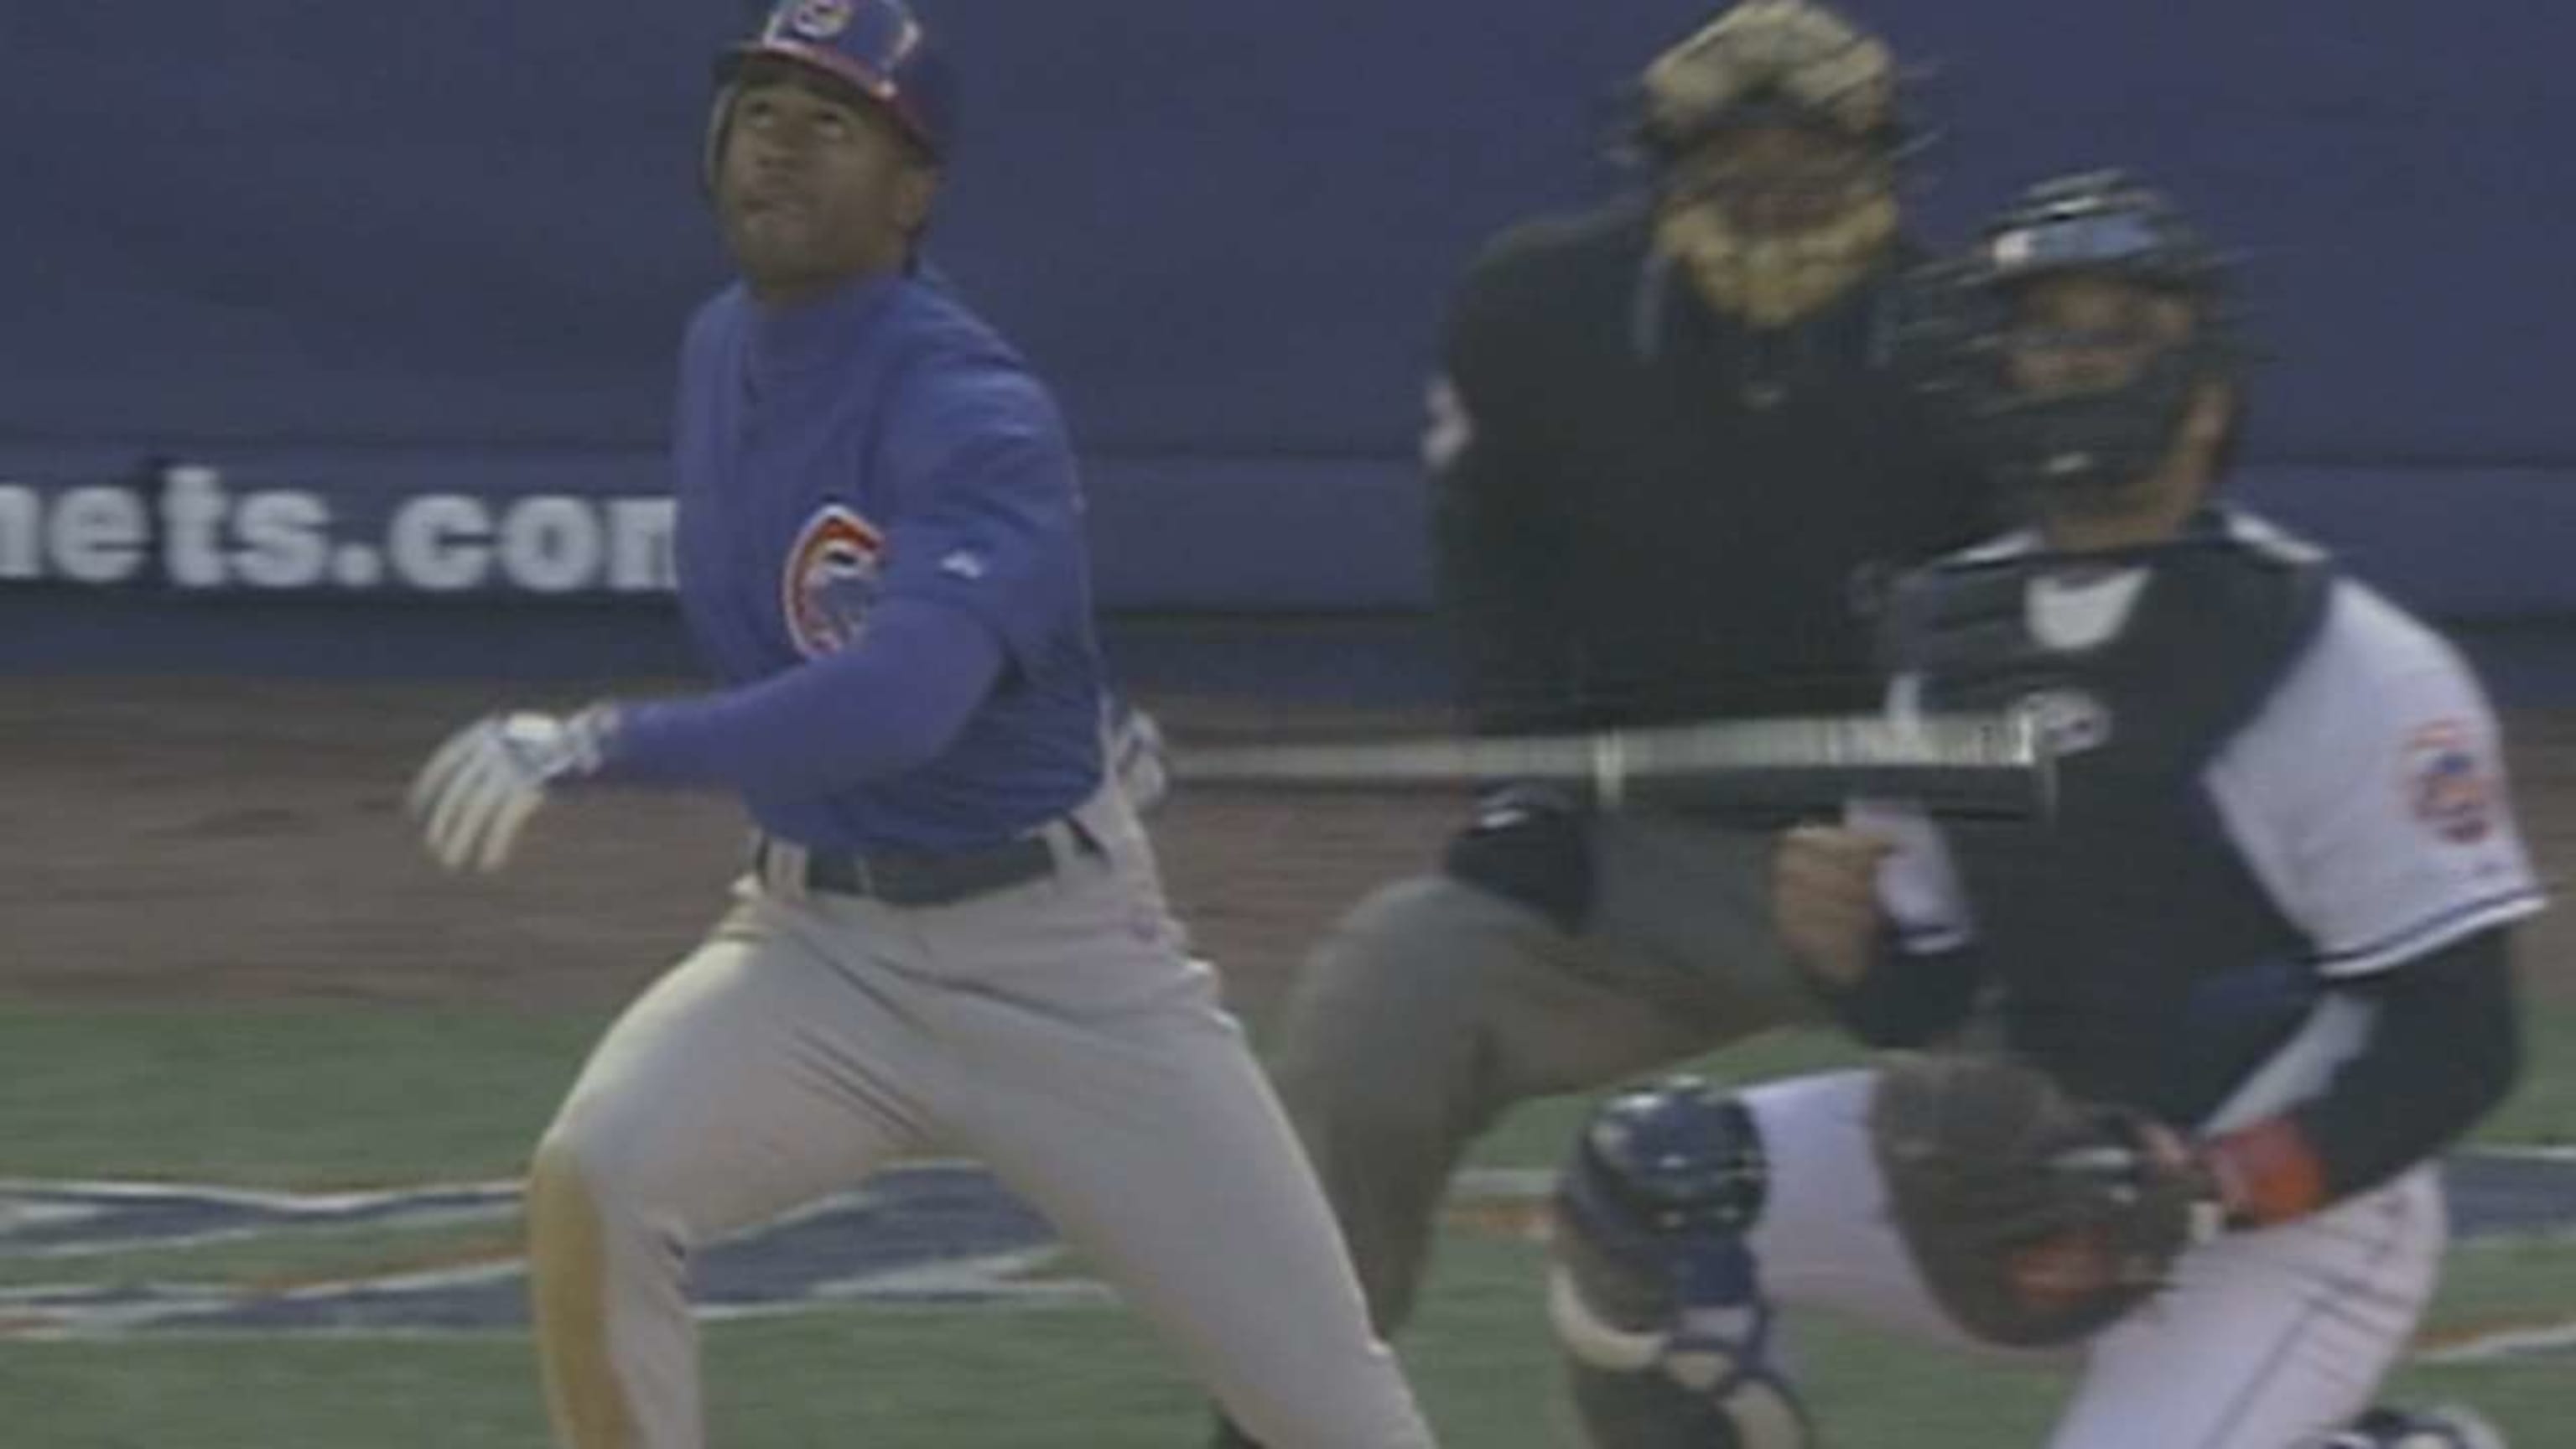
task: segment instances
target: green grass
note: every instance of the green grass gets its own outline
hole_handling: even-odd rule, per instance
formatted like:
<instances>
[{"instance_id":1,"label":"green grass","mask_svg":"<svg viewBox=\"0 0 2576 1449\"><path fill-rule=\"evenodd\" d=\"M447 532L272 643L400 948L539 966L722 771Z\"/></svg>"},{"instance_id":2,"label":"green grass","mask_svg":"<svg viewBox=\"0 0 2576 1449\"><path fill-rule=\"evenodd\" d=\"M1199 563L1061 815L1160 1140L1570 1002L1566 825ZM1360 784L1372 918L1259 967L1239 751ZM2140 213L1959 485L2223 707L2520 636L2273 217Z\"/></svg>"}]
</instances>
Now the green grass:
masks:
<instances>
[{"instance_id":1,"label":"green grass","mask_svg":"<svg viewBox=\"0 0 2576 1449\"><path fill-rule=\"evenodd\" d=\"M308 1228L162 1248L39 1257L0 1256L0 1287L76 1282L109 1284L184 1283L245 1286L308 1283L363 1275L372 1276L412 1265L441 1265L520 1251L519 1226L515 1210L486 1219L424 1228Z\"/></svg>"},{"instance_id":2,"label":"green grass","mask_svg":"<svg viewBox=\"0 0 2576 1449\"><path fill-rule=\"evenodd\" d=\"M385 1009L206 1006L130 1009L0 1006L0 1155L0 1176L125 1178L313 1188L515 1176L606 1019Z\"/></svg>"},{"instance_id":3,"label":"green grass","mask_svg":"<svg viewBox=\"0 0 2576 1449\"><path fill-rule=\"evenodd\" d=\"M1101 1308L1017 1310L863 1309L713 1327L708 1336L709 1411L716 1442L734 1449L883 1444L1011 1449L1195 1444L1200 1400L1130 1316ZM82 1449L186 1443L197 1449L357 1445L386 1449L543 1444L533 1374L523 1344L498 1335L476 1339L341 1343L242 1339L103 1345L13 1345L0 1356L0 1398L16 1444ZM1447 1443L1485 1449L1538 1449L1570 1442L1539 1315L1537 1252L1526 1245L1462 1238L1443 1257L1437 1293L1405 1345L1406 1360ZM1869 1332L1813 1321L1800 1326L1801 1381L1842 1445L1975 1449L2036 1442L2064 1391L2057 1375L1930 1355ZM2393 1391L2410 1401L2465 1397L2496 1417L2522 1444L2546 1449L2566 1407L2564 1362L2410 1370Z\"/></svg>"},{"instance_id":4,"label":"green grass","mask_svg":"<svg viewBox=\"0 0 2576 1449\"><path fill-rule=\"evenodd\" d=\"M2563 993L2550 1000L2526 995L2526 1070L2518 1092L2480 1129L2479 1136L2486 1141L2556 1146L2576 1145L2576 1000Z\"/></svg>"},{"instance_id":5,"label":"green grass","mask_svg":"<svg viewBox=\"0 0 2576 1449\"><path fill-rule=\"evenodd\" d=\"M259 1009L239 1006L135 1009L0 1006L0 1055L10 1087L0 1102L0 1176L139 1178L307 1188L501 1177L515 1174L608 1018L346 1008ZM2576 1003L2533 1010L2530 1072L2522 1090L2480 1133L2491 1141L2576 1143ZM1724 1080L1743 1081L1843 1064L1856 1059L1848 1045L1823 1034L1776 1033L1692 1065ZM1544 1165L1555 1161L1588 1102L1567 1098L1524 1106L1477 1148L1474 1160L1491 1165Z\"/></svg>"},{"instance_id":6,"label":"green grass","mask_svg":"<svg viewBox=\"0 0 2576 1449\"><path fill-rule=\"evenodd\" d=\"M2576 1321L2576 1242L2563 1234L2536 1238L2478 1240L2456 1247L2446 1260L2441 1294L2425 1327L2424 1342L2433 1346L2457 1335L2515 1324Z\"/></svg>"},{"instance_id":7,"label":"green grass","mask_svg":"<svg viewBox=\"0 0 2576 1449\"><path fill-rule=\"evenodd\" d=\"M0 1175L187 1179L283 1188L492 1178L514 1173L605 1019L328 1009L99 1010L46 1007L1 1013ZM1199 1397L1128 1314L1080 1305L1039 1310L864 1308L714 1326L709 1335L710 1411L717 1442L731 1449L856 1445L1191 1446L1199 1441ZM0 1443L32 1449L300 1449L541 1446L544 1440L527 1346L508 1334L452 1339L329 1341L239 1338L0 1346ZM1570 1442L1540 1315L1537 1249L1480 1234L1453 1234L1444 1244L1424 1313L1402 1347L1447 1443L1483 1449L1533 1449ZM1844 1448L1977 1449L2037 1442L2063 1390L2055 1376L1924 1354L1859 1329L1802 1323L1802 1379ZM508 1232L490 1222L412 1234L325 1230L100 1259L0 1260L0 1280L22 1282L134 1275L239 1282L406 1260ZM2432 1327L2438 1332L2576 1314L2576 1243L2477 1243L2457 1253ZM2502 1364L2408 1369L2392 1396L2470 1399L2536 1449L2557 1443L2575 1395L2563 1355ZM2576 1141L2576 1007L2557 1007L2534 1024L2532 1081L2484 1135L2517 1141ZM1553 1164L1585 1104L1567 1100L1524 1108L1477 1149L1481 1164ZM1836 1064L1849 1052L1829 1039L1781 1035L1702 1065L1733 1081Z\"/></svg>"}]
</instances>

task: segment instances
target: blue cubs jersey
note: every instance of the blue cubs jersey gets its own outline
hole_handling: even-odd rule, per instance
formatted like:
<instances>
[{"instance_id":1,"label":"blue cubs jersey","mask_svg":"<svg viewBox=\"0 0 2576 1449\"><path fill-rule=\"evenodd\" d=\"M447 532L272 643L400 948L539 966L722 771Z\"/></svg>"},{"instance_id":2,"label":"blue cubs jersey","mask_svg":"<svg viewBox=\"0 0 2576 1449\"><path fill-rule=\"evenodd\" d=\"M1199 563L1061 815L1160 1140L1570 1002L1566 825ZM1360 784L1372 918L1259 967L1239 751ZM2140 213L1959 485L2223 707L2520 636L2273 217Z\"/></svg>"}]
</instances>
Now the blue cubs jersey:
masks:
<instances>
[{"instance_id":1,"label":"blue cubs jersey","mask_svg":"<svg viewBox=\"0 0 2576 1449\"><path fill-rule=\"evenodd\" d=\"M703 656L728 687L753 683L862 642L872 611L895 598L965 611L1001 640L1007 667L951 747L922 770L813 798L746 798L763 830L821 849L950 849L995 843L1075 806L1100 779L1101 665L1093 626L1078 474L1059 409L1019 355L950 294L914 276L879 276L851 283L815 301L781 309L760 304L738 285L711 299L692 320L685 345L673 443L678 501L676 560L682 610Z\"/></svg>"}]
</instances>

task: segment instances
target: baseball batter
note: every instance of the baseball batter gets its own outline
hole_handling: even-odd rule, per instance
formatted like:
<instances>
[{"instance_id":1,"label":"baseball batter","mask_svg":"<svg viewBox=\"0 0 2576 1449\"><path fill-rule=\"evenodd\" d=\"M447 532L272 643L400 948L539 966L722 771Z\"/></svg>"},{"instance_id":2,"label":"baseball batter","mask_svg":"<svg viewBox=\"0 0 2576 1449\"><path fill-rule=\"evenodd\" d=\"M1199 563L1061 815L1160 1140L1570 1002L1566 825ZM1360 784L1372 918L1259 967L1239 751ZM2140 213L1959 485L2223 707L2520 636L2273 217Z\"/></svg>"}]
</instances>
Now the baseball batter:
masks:
<instances>
[{"instance_id":1,"label":"baseball batter","mask_svg":"<svg viewBox=\"0 0 2576 1449\"><path fill-rule=\"evenodd\" d=\"M728 790L743 799L759 830L754 867L707 941L638 1000L601 1042L536 1153L528 1191L533 1307L544 1380L558 1440L581 1449L683 1449L703 1443L698 1354L683 1279L691 1245L857 1183L890 1157L938 1148L978 1155L1089 1257L1234 1415L1271 1443L1311 1449L1417 1449L1433 1442L1393 1359L1374 1336L1331 1215L1208 970L1183 951L1131 802L1103 768L1103 700L1073 459L1053 401L1016 353L913 263L954 134L949 74L902 0L790 0L722 63L707 156L713 204L744 280L700 309L685 338L674 441L681 604L722 693L476 722L438 752L414 792L434 852L451 867L497 867L530 813L550 796L610 784Z\"/></svg>"},{"instance_id":2,"label":"baseball batter","mask_svg":"<svg viewBox=\"0 0 2576 1449\"><path fill-rule=\"evenodd\" d=\"M2469 670L2449 645L2310 548L2208 497L2233 452L2243 379L2219 261L2157 196L2110 172L2037 186L1990 228L1964 293L1981 311L1961 379L2001 469L2033 506L2032 530L1919 573L1900 590L1893 637L1898 709L2034 708L2061 751L2061 811L2049 829L1951 827L1887 805L1784 837L1773 887L1784 936L1842 1019L1879 1045L1926 1046L1966 1033L2081 1105L2021 1183L1933 1222L1922 1206L1978 1138L2015 1132L1992 1109L1908 1122L1889 1069L1778 1082L1733 1097L1687 1082L1626 1097L1595 1118L1567 1184L1568 1253L1553 1303L1592 1436L1603 1447L1798 1445L1806 1423L1772 1345L1773 1305L1832 1306L1937 1342L2069 1354L2082 1368L2051 1449L2290 1449L2290 1445L2484 1445L2464 1419L2363 1410L2425 1310L2447 1237L2434 1158L2503 1097L2519 1070L2508 929L2542 905L2504 792L2495 722ZM2118 1211L2172 1201L2174 1233L2141 1281L2101 1236L2012 1243L1989 1279L1953 1245L1992 1240L1996 1220L2054 1193L2081 1193Z\"/></svg>"}]
</instances>

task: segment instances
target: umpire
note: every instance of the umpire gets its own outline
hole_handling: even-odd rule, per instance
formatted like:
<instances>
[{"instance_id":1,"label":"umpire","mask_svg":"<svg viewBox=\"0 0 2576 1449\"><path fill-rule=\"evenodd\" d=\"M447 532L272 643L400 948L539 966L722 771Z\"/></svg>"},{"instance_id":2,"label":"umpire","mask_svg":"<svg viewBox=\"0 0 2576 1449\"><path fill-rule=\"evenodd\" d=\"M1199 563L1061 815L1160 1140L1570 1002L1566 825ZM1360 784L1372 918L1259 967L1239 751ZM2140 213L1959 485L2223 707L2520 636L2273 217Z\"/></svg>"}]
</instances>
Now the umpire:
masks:
<instances>
[{"instance_id":1,"label":"umpire","mask_svg":"<svg viewBox=\"0 0 2576 1449\"><path fill-rule=\"evenodd\" d=\"M1579 730L1710 716L1874 711L1878 703L1858 601L1878 570L1969 542L1990 527L1981 483L1908 367L1909 302L1894 176L1906 143L1887 46L1813 0L1744 0L1650 64L1635 137L1652 177L1646 192L1591 215L1537 220L1506 231L1474 264L1453 305L1427 443L1442 607L1458 638L1466 714L1479 732ZM1382 1333L1392 1335L1412 1310L1438 1202L1462 1150L1516 1102L1598 1086L1811 1013L1767 914L1772 822L1704 813L1598 815L1542 787L1505 783L1487 791L1437 873L1393 884L1359 904L1318 948L1289 1007L1276 1068L1280 1087L1340 1219Z\"/></svg>"}]
</instances>

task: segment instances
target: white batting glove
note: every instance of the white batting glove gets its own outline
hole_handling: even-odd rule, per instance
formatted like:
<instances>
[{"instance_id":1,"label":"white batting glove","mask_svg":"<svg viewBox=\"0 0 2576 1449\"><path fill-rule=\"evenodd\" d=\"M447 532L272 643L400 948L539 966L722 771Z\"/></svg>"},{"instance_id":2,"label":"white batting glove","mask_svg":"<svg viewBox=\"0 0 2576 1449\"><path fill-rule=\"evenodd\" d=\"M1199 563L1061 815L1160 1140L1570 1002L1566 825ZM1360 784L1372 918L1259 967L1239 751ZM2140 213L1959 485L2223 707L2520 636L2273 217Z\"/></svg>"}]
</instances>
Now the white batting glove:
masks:
<instances>
[{"instance_id":1,"label":"white batting glove","mask_svg":"<svg viewBox=\"0 0 2576 1449\"><path fill-rule=\"evenodd\" d=\"M1110 705L1105 744L1111 770L1137 816L1151 815L1171 794L1169 748L1158 723L1147 711L1121 698Z\"/></svg>"},{"instance_id":2,"label":"white batting glove","mask_svg":"<svg viewBox=\"0 0 2576 1449\"><path fill-rule=\"evenodd\" d=\"M615 716L606 707L595 707L566 718L529 711L483 717L455 733L432 755L417 777L408 796L411 813L422 824L428 851L448 870L496 871L508 861L518 836L545 799L549 786L588 775L598 769Z\"/></svg>"}]
</instances>

